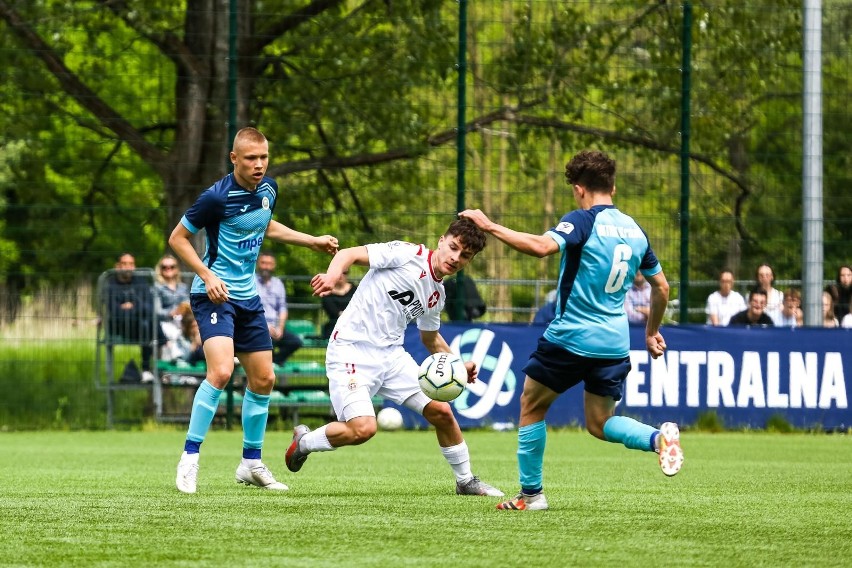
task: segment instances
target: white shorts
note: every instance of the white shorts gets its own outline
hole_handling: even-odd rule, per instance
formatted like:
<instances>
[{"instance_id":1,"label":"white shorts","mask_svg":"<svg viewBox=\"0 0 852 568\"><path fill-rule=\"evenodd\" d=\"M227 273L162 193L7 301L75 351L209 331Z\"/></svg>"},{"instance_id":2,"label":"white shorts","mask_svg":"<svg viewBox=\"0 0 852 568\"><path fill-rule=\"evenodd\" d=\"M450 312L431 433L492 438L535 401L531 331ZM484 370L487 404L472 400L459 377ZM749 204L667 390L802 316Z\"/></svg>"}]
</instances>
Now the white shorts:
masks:
<instances>
[{"instance_id":1,"label":"white shorts","mask_svg":"<svg viewBox=\"0 0 852 568\"><path fill-rule=\"evenodd\" d=\"M419 365L402 346L380 347L362 343L342 343L332 340L329 344L326 355L326 371L329 381L329 395L338 420L345 421L364 416L376 416L371 397L377 395L422 414L423 408L431 401L421 390L417 380Z\"/></svg>"}]
</instances>

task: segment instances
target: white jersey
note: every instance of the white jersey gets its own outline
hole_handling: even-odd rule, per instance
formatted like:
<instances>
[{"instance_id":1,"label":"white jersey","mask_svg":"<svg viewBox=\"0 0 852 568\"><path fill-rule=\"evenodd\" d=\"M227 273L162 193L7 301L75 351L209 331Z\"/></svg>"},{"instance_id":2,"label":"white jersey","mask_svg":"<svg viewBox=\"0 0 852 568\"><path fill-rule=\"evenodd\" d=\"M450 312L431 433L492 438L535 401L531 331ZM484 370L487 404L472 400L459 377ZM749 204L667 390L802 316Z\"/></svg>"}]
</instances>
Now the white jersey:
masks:
<instances>
[{"instance_id":1,"label":"white jersey","mask_svg":"<svg viewBox=\"0 0 852 568\"><path fill-rule=\"evenodd\" d=\"M747 309L747 305L743 296L737 291L731 290L727 296L722 296L719 291L715 291L708 297L705 311L708 317L706 323L711 324L710 316L714 314L719 318L719 326L727 326L731 317L736 314Z\"/></svg>"},{"instance_id":2,"label":"white jersey","mask_svg":"<svg viewBox=\"0 0 852 568\"><path fill-rule=\"evenodd\" d=\"M425 331L437 331L440 327L440 315L445 303L445 293L442 281L435 276L431 264L432 251L424 245L416 245L401 241L366 245L370 268L359 284L350 302L339 318L331 337L334 342L366 342L375 346L402 345L407 325L416 319L418 329Z\"/></svg>"}]
</instances>

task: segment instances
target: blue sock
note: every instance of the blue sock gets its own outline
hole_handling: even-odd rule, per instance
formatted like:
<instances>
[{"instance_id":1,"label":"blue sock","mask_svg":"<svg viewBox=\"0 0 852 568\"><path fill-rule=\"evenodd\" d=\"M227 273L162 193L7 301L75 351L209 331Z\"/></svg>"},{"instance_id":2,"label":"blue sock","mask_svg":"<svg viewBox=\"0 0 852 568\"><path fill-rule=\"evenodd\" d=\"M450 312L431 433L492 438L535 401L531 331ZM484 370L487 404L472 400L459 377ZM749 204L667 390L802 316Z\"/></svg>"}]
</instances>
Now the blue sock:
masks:
<instances>
[{"instance_id":1,"label":"blue sock","mask_svg":"<svg viewBox=\"0 0 852 568\"><path fill-rule=\"evenodd\" d=\"M205 436L209 429L218 407L219 399L223 391L214 387L205 379L201 384L195 395L193 402L185 450L188 453L198 453L200 444L204 441Z\"/></svg>"},{"instance_id":2,"label":"blue sock","mask_svg":"<svg viewBox=\"0 0 852 568\"><path fill-rule=\"evenodd\" d=\"M546 443L546 424L544 420L536 423L520 427L518 431L518 454L519 476L522 492L529 494L541 492L543 484L543 459Z\"/></svg>"},{"instance_id":3,"label":"blue sock","mask_svg":"<svg viewBox=\"0 0 852 568\"><path fill-rule=\"evenodd\" d=\"M270 397L269 395L260 395L246 389L244 394L242 408L243 444L243 458L248 459L260 459L267 422Z\"/></svg>"},{"instance_id":4,"label":"blue sock","mask_svg":"<svg viewBox=\"0 0 852 568\"><path fill-rule=\"evenodd\" d=\"M654 451L653 440L659 430L653 427L624 416L611 416L604 425L603 432L606 440L615 443L621 443L628 448L646 451Z\"/></svg>"}]
</instances>

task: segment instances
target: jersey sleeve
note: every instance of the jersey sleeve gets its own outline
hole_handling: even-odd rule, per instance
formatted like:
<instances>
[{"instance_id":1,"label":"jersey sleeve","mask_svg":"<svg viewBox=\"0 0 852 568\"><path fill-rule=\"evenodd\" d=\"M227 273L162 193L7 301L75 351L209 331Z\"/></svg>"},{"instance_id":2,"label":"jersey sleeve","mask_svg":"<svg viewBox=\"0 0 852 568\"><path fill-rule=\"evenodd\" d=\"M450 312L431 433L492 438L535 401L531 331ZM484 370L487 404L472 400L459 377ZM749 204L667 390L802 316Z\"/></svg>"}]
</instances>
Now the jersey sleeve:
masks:
<instances>
[{"instance_id":1,"label":"jersey sleeve","mask_svg":"<svg viewBox=\"0 0 852 568\"><path fill-rule=\"evenodd\" d=\"M649 243L641 262L639 268L643 275L647 277L656 275L662 271L662 267Z\"/></svg>"},{"instance_id":2,"label":"jersey sleeve","mask_svg":"<svg viewBox=\"0 0 852 568\"><path fill-rule=\"evenodd\" d=\"M587 239L593 225L594 217L587 214L588 212L581 210L575 210L564 215L558 224L545 233L556 241L559 245L560 251L583 244Z\"/></svg>"},{"instance_id":3,"label":"jersey sleeve","mask_svg":"<svg viewBox=\"0 0 852 568\"><path fill-rule=\"evenodd\" d=\"M416 255L428 253L428 249L423 245L417 245L402 241L392 241L383 243L376 243L365 245L368 251L369 263L370 268L389 268L401 266L411 261Z\"/></svg>"},{"instance_id":4,"label":"jersey sleeve","mask_svg":"<svg viewBox=\"0 0 852 568\"><path fill-rule=\"evenodd\" d=\"M191 207L187 210L180 222L191 232L196 233L205 227L213 223L216 219L220 219L224 213L225 203L212 187L203 192Z\"/></svg>"}]
</instances>

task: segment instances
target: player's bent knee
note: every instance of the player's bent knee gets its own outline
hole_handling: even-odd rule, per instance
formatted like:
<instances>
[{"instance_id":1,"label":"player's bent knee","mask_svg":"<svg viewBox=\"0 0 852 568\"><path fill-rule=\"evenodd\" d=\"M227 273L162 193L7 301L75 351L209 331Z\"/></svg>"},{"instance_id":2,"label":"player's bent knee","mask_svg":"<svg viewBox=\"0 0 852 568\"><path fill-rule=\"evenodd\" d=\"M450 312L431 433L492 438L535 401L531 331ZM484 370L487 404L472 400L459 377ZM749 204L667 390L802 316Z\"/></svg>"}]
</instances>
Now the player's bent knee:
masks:
<instances>
[{"instance_id":1,"label":"player's bent knee","mask_svg":"<svg viewBox=\"0 0 852 568\"><path fill-rule=\"evenodd\" d=\"M455 420L452 410L449 404L445 402L432 401L423 408L423 415L426 420L436 427L444 426L453 424Z\"/></svg>"},{"instance_id":2,"label":"player's bent knee","mask_svg":"<svg viewBox=\"0 0 852 568\"><path fill-rule=\"evenodd\" d=\"M377 427L375 421L370 422L372 423L366 422L360 423L356 425L351 425L349 429L350 439L350 445L360 445L370 440L377 433Z\"/></svg>"}]
</instances>

